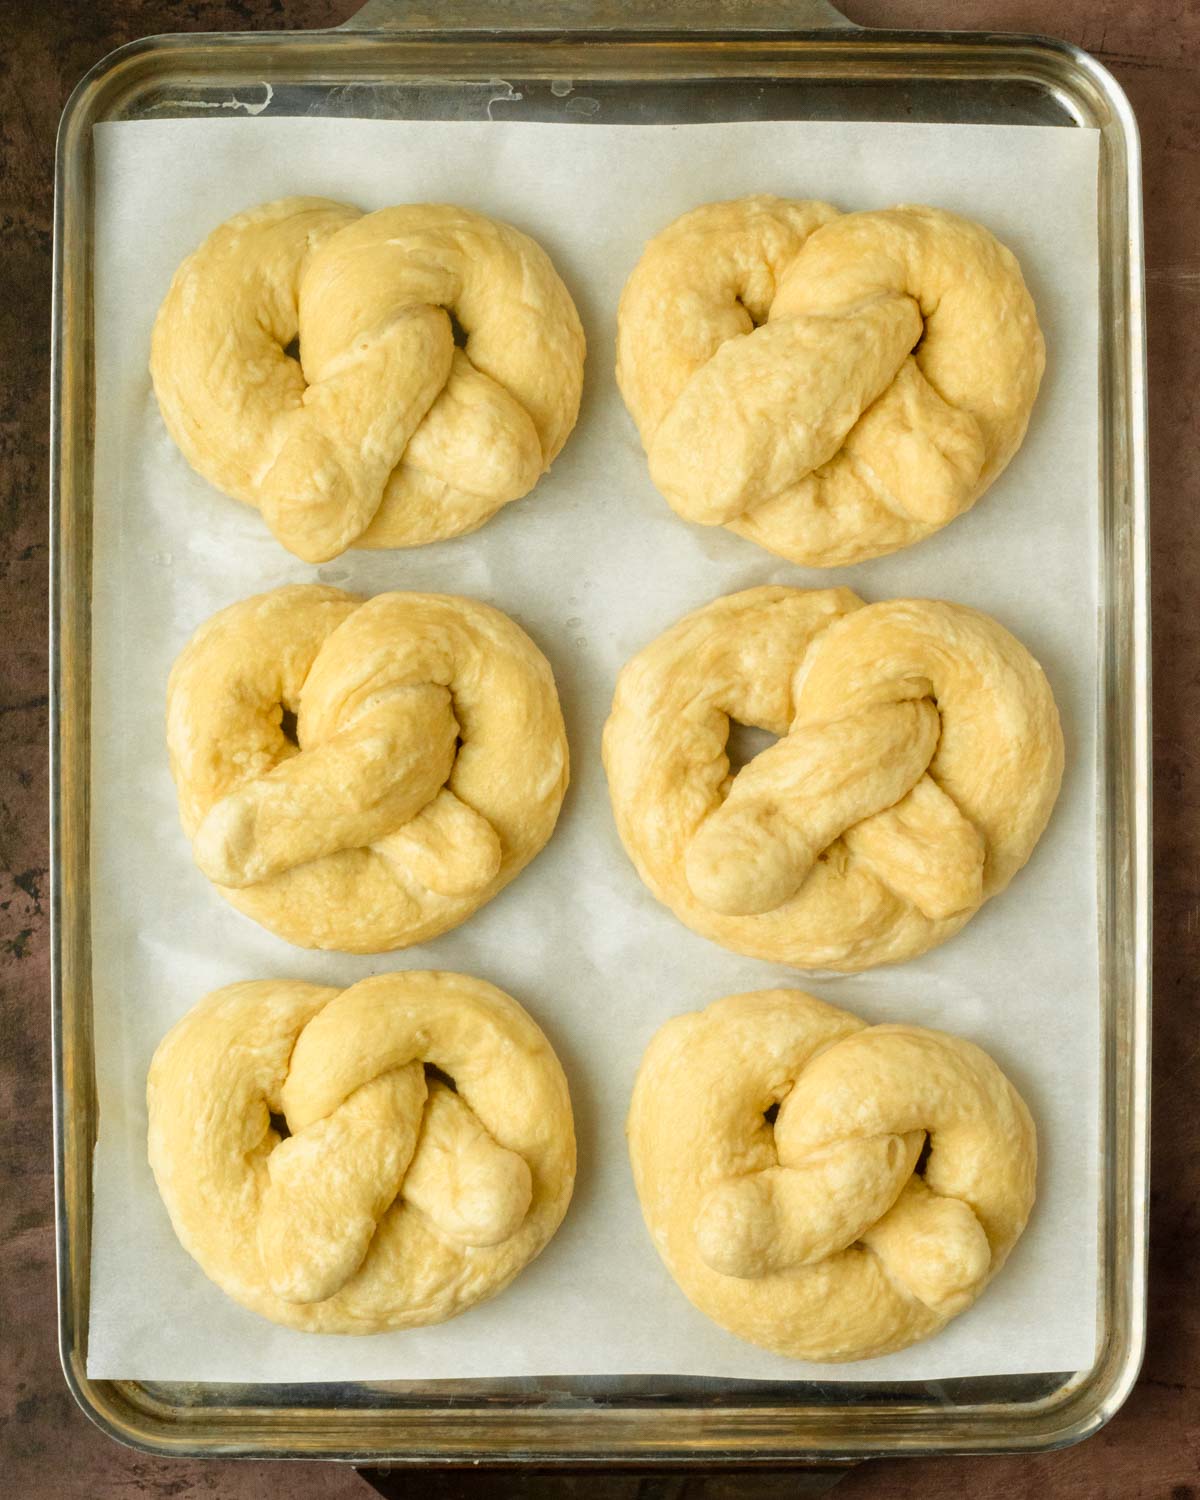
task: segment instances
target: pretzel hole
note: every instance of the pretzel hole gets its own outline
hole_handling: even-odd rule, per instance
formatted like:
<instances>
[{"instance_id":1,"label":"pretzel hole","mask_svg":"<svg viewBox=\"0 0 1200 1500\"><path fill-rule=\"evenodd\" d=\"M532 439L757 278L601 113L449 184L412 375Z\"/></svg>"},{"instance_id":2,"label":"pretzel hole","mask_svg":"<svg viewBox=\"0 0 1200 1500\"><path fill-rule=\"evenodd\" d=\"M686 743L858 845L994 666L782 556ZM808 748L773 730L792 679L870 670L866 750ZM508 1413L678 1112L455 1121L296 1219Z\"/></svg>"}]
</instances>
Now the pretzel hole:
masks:
<instances>
[{"instance_id":1,"label":"pretzel hole","mask_svg":"<svg viewBox=\"0 0 1200 1500\"><path fill-rule=\"evenodd\" d=\"M285 706L281 704L281 713L280 730L286 741L294 747L299 748L297 728L297 714Z\"/></svg>"},{"instance_id":2,"label":"pretzel hole","mask_svg":"<svg viewBox=\"0 0 1200 1500\"><path fill-rule=\"evenodd\" d=\"M755 329L762 326L767 320L765 316L761 317L756 314L753 308L746 303L741 297L736 299L738 305L745 311L750 318Z\"/></svg>"},{"instance_id":3,"label":"pretzel hole","mask_svg":"<svg viewBox=\"0 0 1200 1500\"><path fill-rule=\"evenodd\" d=\"M457 1094L458 1090L454 1079L432 1063L424 1063L424 1071L427 1083L431 1081L438 1081L451 1091Z\"/></svg>"},{"instance_id":4,"label":"pretzel hole","mask_svg":"<svg viewBox=\"0 0 1200 1500\"><path fill-rule=\"evenodd\" d=\"M284 355L298 363L300 362L300 341L298 333L283 349Z\"/></svg>"},{"instance_id":5,"label":"pretzel hole","mask_svg":"<svg viewBox=\"0 0 1200 1500\"><path fill-rule=\"evenodd\" d=\"M282 1141L288 1139L291 1133L284 1115L272 1112L269 1116L270 1129L276 1132Z\"/></svg>"},{"instance_id":6,"label":"pretzel hole","mask_svg":"<svg viewBox=\"0 0 1200 1500\"><path fill-rule=\"evenodd\" d=\"M450 322L454 345L459 348L465 349L468 341L468 335L452 309L445 309Z\"/></svg>"},{"instance_id":7,"label":"pretzel hole","mask_svg":"<svg viewBox=\"0 0 1200 1500\"><path fill-rule=\"evenodd\" d=\"M730 775L734 775L759 754L777 741L778 737L759 727L742 723L731 718L729 722L729 731L725 748Z\"/></svg>"},{"instance_id":8,"label":"pretzel hole","mask_svg":"<svg viewBox=\"0 0 1200 1500\"><path fill-rule=\"evenodd\" d=\"M763 1118L766 1123L771 1126L775 1124L780 1107L780 1101L774 1101L763 1113Z\"/></svg>"},{"instance_id":9,"label":"pretzel hole","mask_svg":"<svg viewBox=\"0 0 1200 1500\"><path fill-rule=\"evenodd\" d=\"M913 1170L915 1175L924 1178L926 1166L931 1152L932 1143L930 1135L926 1133L925 1139Z\"/></svg>"}]
</instances>

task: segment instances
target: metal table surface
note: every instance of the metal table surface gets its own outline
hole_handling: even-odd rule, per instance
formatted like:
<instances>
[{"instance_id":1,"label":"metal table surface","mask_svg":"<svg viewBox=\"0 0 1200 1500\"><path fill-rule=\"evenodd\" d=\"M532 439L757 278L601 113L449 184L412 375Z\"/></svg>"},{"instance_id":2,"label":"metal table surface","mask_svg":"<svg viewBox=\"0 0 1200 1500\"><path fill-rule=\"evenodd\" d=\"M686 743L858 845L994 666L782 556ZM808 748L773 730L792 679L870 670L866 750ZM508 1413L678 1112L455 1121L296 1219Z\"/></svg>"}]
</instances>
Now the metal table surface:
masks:
<instances>
[{"instance_id":1,"label":"metal table surface","mask_svg":"<svg viewBox=\"0 0 1200 1500\"><path fill-rule=\"evenodd\" d=\"M101 56L126 40L155 31L280 28L338 24L360 0L4 0L0 111L0 235L7 281L0 302L0 754L0 1195L0 1326L6 1331L0 1371L0 1456L7 1492L20 1498L209 1495L238 1499L283 1493L300 1500L371 1493L357 1475L335 1467L160 1462L120 1448L97 1432L74 1406L58 1369L55 1351L48 1010L46 666L47 422L53 141L60 109L75 81ZM880 1462L847 1472L838 1496L1065 1496L1194 1500L1200 1493L1200 1259L1196 1253L1200 1189L1200 1129L1193 1105L1200 1077L1200 1003L1194 977L1200 962L1200 756L1191 748L1200 733L1200 608L1200 217L1200 7L1188 0L846 0L842 11L861 24L1039 31L1061 35L1098 55L1118 76L1139 115L1144 149L1149 317L1155 711L1155 1062L1150 1330L1145 1368L1132 1398L1109 1427L1079 1448L1041 1457ZM410 1476L404 1485L430 1498L488 1495L571 1497L790 1495L797 1492L794 1476L748 1476L456 1474Z\"/></svg>"}]
</instances>

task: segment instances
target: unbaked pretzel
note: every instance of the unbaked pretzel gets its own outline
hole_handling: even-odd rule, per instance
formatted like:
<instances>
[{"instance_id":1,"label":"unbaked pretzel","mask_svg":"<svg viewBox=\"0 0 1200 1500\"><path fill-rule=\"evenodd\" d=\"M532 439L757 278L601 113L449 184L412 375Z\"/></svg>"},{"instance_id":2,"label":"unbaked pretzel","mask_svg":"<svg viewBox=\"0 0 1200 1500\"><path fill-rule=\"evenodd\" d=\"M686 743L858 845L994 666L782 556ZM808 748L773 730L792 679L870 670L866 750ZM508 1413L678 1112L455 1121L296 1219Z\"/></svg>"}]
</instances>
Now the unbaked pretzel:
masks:
<instances>
[{"instance_id":1,"label":"unbaked pretzel","mask_svg":"<svg viewBox=\"0 0 1200 1500\"><path fill-rule=\"evenodd\" d=\"M927 536L973 505L1006 466L1022 441L1044 367L1044 345L1033 304L1014 256L981 226L944 211L916 206L841 215L829 204L760 196L702 206L680 218L651 240L625 287L619 308L617 379L649 457L651 478L679 515L704 525L723 524L785 558L811 566L837 566L889 552Z\"/></svg>"},{"instance_id":2,"label":"unbaked pretzel","mask_svg":"<svg viewBox=\"0 0 1200 1500\"><path fill-rule=\"evenodd\" d=\"M1043 671L1020 643L992 619L961 605L929 600L897 600L866 606L848 589L811 591L770 585L719 598L683 619L631 659L620 675L602 746L618 831L643 880L689 927L737 952L802 967L854 970L913 957L950 937L1025 864L1048 820L1062 779L1063 745L1057 709ZM732 776L726 750L731 718L782 738Z\"/></svg>"},{"instance_id":3,"label":"unbaked pretzel","mask_svg":"<svg viewBox=\"0 0 1200 1500\"><path fill-rule=\"evenodd\" d=\"M567 1080L545 1036L517 1002L488 983L461 974L413 971L370 978L344 990L271 979L230 985L207 996L167 1034L156 1052L148 1079L149 1159L176 1234L207 1275L237 1302L276 1322L315 1333L370 1333L444 1321L503 1289L546 1244L563 1218L574 1186L575 1144ZM271 1116L284 1117L289 1135L282 1139ZM454 1083L425 1076L428 1063Z\"/></svg>"},{"instance_id":4,"label":"unbaked pretzel","mask_svg":"<svg viewBox=\"0 0 1200 1500\"><path fill-rule=\"evenodd\" d=\"M171 670L167 699L167 739L182 821L199 867L237 908L289 941L310 947L374 953L423 941L458 924L507 884L541 849L553 830L569 778L567 743L551 668L532 641L499 610L462 597L394 592L364 600L328 586L291 584L221 610L198 630ZM286 734L285 715L294 716L294 740Z\"/></svg>"},{"instance_id":5,"label":"unbaked pretzel","mask_svg":"<svg viewBox=\"0 0 1200 1500\"><path fill-rule=\"evenodd\" d=\"M464 209L445 205L406 205L363 215L356 208L319 198L287 198L241 214L217 228L179 268L155 323L150 370L166 427L193 467L223 492L259 508L281 544L308 561L324 561L352 546L399 548L455 536L479 527L505 504L528 493L561 449L576 421L586 343L574 304L545 252L522 232ZM456 349L451 313L466 336Z\"/></svg>"},{"instance_id":6,"label":"unbaked pretzel","mask_svg":"<svg viewBox=\"0 0 1200 1500\"><path fill-rule=\"evenodd\" d=\"M935 1333L972 1303L1003 1264L1026 1224L1035 1197L1036 1135L1027 1108L996 1064L972 1043L912 1025L873 1026L799 991L778 989L733 996L667 1023L650 1042L637 1077L627 1126L631 1161L646 1223L656 1247L685 1294L700 1310L737 1336L787 1356L819 1361L860 1359L892 1352Z\"/></svg>"}]
</instances>

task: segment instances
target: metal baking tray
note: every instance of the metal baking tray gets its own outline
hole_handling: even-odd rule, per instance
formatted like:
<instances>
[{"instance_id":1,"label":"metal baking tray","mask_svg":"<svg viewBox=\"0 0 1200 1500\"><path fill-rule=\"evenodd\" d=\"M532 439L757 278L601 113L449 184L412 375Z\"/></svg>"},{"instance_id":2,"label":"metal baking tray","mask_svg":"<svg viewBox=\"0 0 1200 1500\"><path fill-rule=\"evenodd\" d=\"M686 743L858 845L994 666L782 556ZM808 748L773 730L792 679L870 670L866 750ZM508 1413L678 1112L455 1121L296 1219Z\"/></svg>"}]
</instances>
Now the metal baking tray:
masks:
<instances>
[{"instance_id":1,"label":"metal baking tray","mask_svg":"<svg viewBox=\"0 0 1200 1500\"><path fill-rule=\"evenodd\" d=\"M914 1453L1025 1451L1066 1445L1096 1431L1119 1407L1135 1381L1144 1342L1148 1107L1150 829L1145 362L1139 146L1134 118L1123 92L1102 65L1071 45L1034 36L860 30L819 0L641 0L636 9L616 0L464 0L423 10L418 0L372 0L344 27L327 32L160 36L120 48L85 76L65 108L58 141L55 228L52 429L51 702L55 1124L60 1347L67 1382L83 1409L114 1438L155 1454L333 1458L368 1464L775 1465ZM1099 892L1103 1026L1101 1234L1097 1356L1091 1368L1054 1374L891 1384L630 1378L305 1385L148 1383L87 1377L92 1150L99 1125L93 1075L89 890L89 723L93 404L91 127L101 121L198 116L229 108L276 115L661 122L718 119L842 119L1035 124L1100 130L1099 218L1101 291L1100 722ZM566 113L567 79L592 114Z\"/></svg>"}]
</instances>

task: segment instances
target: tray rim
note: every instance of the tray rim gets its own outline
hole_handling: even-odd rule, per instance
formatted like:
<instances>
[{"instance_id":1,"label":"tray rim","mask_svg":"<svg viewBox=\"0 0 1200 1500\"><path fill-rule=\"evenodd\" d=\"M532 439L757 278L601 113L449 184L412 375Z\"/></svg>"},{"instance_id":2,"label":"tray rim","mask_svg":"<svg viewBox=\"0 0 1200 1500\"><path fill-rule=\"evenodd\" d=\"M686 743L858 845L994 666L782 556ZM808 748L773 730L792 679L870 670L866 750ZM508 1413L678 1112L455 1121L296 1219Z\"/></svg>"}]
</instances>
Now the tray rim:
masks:
<instances>
[{"instance_id":1,"label":"tray rim","mask_svg":"<svg viewBox=\"0 0 1200 1500\"><path fill-rule=\"evenodd\" d=\"M56 155L51 363L50 595L51 967L56 1235L60 1359L68 1386L83 1411L115 1440L152 1455L339 1459L358 1463L598 1466L619 1462L719 1466L848 1461L884 1454L1026 1452L1069 1446L1099 1430L1123 1404L1138 1376L1145 1340L1150 981L1150 732L1145 351L1140 146L1133 112L1120 85L1102 64L1070 43L1028 34L864 29L776 32L748 27L730 31L554 28L552 37L602 47L694 47L717 41L794 43L831 56L839 50L976 47L1042 56L1106 104L1125 153L1120 206L1126 231L1119 306L1103 313L1125 312L1125 400L1117 399L1128 511L1129 639L1111 640L1101 662L1116 669L1115 689L1128 714L1116 724L1129 781L1122 811L1129 824L1126 863L1109 879L1126 881L1129 895L1114 908L1125 916L1133 990L1119 1033L1108 1038L1104 1097L1120 1106L1118 1070L1131 1093L1124 1132L1115 1139L1114 1109L1105 1110L1106 1184L1117 1200L1101 1218L1102 1255L1124 1243L1128 1274L1108 1292L1107 1331L1089 1371L1074 1374L1045 1399L1021 1408L1029 1415L1016 1439L988 1423L982 1407L932 1408L918 1402L866 1415L854 1434L830 1446L795 1422L805 1408L746 1405L591 1406L582 1415L595 1433L594 1447L579 1441L580 1408L492 1407L475 1393L437 1411L437 1441L430 1440L428 1407L288 1408L302 1430L321 1413L349 1439L372 1418L387 1427L389 1442L298 1441L314 1434L289 1430L280 1408L226 1408L220 1432L210 1410L174 1408L149 1398L147 1383L89 1378L84 1358L90 1233L90 1143L80 1137L79 1098L96 1114L91 1068L90 966L80 963L79 944L91 942L86 891L63 889L64 850L78 862L77 840L87 845L87 784L66 752L88 733L64 708L88 697L90 648L81 667L74 652L90 597L90 545L77 546L78 474L90 465L90 434L81 438L75 403L91 367L89 278L81 300L69 251L79 210L76 178L91 186L90 134L126 72L175 51L353 45L355 49L515 43L544 48L550 39L543 30L318 31L167 34L127 43L93 66L71 95L60 124ZM958 1433L913 1435L899 1419L921 1410L953 1417ZM738 1441L774 1412L793 1418L786 1439L758 1431L759 1447L746 1450ZM828 1427L832 1407L808 1407L817 1427ZM261 1434L264 1423L295 1443L285 1448ZM1103 505L1112 506L1112 485L1103 485Z\"/></svg>"}]
</instances>

